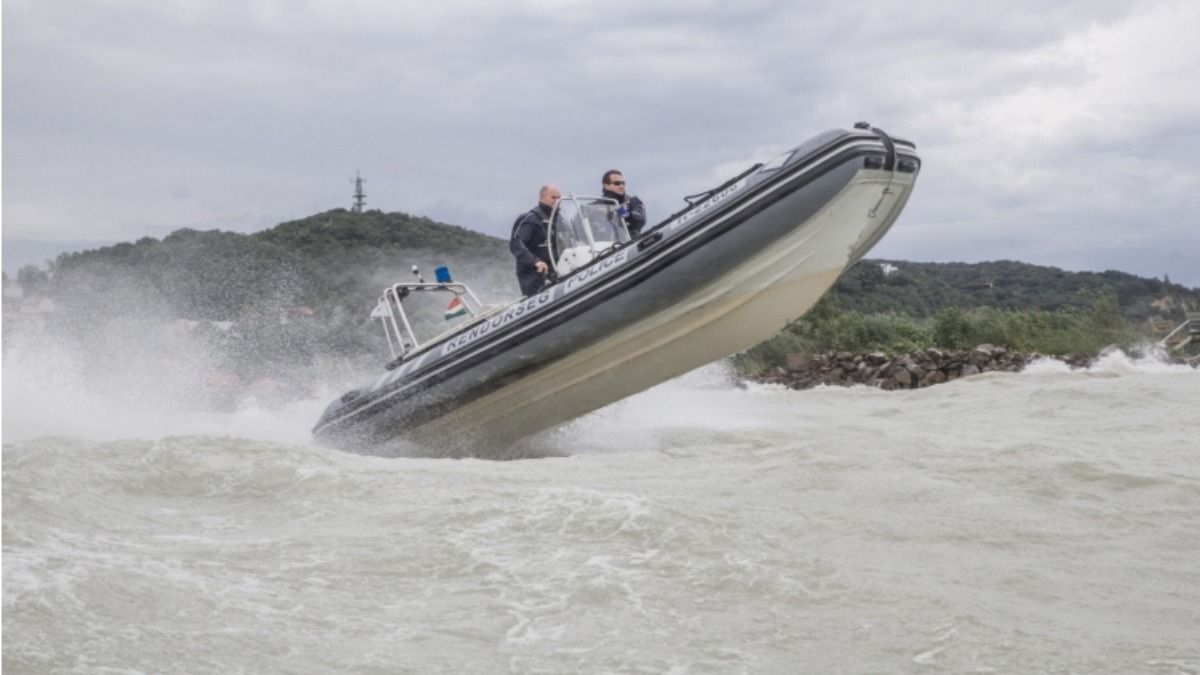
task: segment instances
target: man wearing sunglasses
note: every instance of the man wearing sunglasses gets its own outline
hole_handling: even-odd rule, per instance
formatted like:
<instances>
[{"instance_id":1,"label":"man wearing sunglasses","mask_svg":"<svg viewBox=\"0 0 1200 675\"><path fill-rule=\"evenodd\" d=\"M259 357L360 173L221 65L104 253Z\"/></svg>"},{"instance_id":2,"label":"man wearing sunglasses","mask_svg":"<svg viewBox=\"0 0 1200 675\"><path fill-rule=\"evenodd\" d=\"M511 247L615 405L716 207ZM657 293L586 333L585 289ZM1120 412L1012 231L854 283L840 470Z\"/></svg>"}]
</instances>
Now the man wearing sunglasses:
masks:
<instances>
[{"instance_id":1,"label":"man wearing sunglasses","mask_svg":"<svg viewBox=\"0 0 1200 675\"><path fill-rule=\"evenodd\" d=\"M510 251L516 259L516 274L523 295L527 297L540 292L545 285L552 271L549 264L549 253L547 241L550 218L555 206L561 198L561 191L555 185L549 184L542 187L539 192L539 202L534 208L518 217L514 223L509 245Z\"/></svg>"},{"instance_id":2,"label":"man wearing sunglasses","mask_svg":"<svg viewBox=\"0 0 1200 675\"><path fill-rule=\"evenodd\" d=\"M626 195L626 184L623 174L618 170L608 170L603 176L602 181L603 196L618 201L618 213L622 216L631 237L637 237L646 223L646 216L644 204L637 196Z\"/></svg>"}]
</instances>

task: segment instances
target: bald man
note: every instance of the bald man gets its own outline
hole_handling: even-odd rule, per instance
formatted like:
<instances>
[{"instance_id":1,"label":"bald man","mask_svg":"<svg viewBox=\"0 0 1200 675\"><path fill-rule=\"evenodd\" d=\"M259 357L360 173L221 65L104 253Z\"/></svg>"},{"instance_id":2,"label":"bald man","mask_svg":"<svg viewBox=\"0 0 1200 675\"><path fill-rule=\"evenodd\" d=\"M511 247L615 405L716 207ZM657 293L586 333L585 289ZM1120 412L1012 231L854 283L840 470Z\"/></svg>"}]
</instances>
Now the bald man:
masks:
<instances>
[{"instance_id":1,"label":"bald man","mask_svg":"<svg viewBox=\"0 0 1200 675\"><path fill-rule=\"evenodd\" d=\"M536 294L544 288L551 270L547 240L551 214L555 206L561 198L561 192L556 186L549 184L540 188L538 203L534 208L519 217L514 223L509 245L510 251L516 259L516 273L522 294L527 297Z\"/></svg>"}]
</instances>

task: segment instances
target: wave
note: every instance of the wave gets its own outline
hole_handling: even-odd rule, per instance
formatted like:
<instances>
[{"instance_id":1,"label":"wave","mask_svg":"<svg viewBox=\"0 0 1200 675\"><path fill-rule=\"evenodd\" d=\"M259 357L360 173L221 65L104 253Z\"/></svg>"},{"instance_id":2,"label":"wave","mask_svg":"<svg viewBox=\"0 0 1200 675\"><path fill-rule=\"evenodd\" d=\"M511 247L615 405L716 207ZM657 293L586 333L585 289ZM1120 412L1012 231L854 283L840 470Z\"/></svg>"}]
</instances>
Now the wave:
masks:
<instances>
[{"instance_id":1,"label":"wave","mask_svg":"<svg viewBox=\"0 0 1200 675\"><path fill-rule=\"evenodd\" d=\"M1103 351L1088 368L1074 369L1061 360L1050 357L1041 357L1031 362L1021 373L1036 375L1076 373L1080 375L1103 376L1129 376L1143 374L1194 374L1198 372L1194 367L1172 361L1169 355L1162 349L1156 346L1145 346L1141 354L1129 354L1122 350L1114 348Z\"/></svg>"}]
</instances>

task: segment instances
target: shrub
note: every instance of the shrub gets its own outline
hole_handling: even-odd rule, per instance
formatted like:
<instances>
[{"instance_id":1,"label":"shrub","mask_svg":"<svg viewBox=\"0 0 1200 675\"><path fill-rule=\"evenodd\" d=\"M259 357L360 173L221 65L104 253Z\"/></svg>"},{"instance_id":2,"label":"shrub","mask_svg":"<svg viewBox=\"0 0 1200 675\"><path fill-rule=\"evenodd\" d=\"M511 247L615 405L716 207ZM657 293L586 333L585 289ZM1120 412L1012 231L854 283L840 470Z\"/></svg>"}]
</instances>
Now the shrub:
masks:
<instances>
[{"instance_id":1,"label":"shrub","mask_svg":"<svg viewBox=\"0 0 1200 675\"><path fill-rule=\"evenodd\" d=\"M828 296L777 336L734 357L733 366L744 372L759 371L785 363L787 353L800 352L812 354L829 351L869 352L879 351L889 355L920 350L932 346L950 349L969 349L987 342L1016 351L1061 355L1072 353L1096 354L1110 345L1129 350L1138 340L1137 331L1125 320L1114 293L1095 293L1081 299L1082 306L1068 306L1058 310L1004 310L988 307L969 309L947 306L927 321L891 313L842 312Z\"/></svg>"}]
</instances>

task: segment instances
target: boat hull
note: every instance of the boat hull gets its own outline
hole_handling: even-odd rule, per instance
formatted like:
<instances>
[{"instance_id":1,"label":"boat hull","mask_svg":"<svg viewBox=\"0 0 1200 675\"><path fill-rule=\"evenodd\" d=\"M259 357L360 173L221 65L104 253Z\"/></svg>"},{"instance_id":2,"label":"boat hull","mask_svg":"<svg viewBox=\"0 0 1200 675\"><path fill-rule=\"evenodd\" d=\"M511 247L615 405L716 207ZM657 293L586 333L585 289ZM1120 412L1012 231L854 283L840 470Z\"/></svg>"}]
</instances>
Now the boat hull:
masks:
<instances>
[{"instance_id":1,"label":"boat hull","mask_svg":"<svg viewBox=\"0 0 1200 675\"><path fill-rule=\"evenodd\" d=\"M469 450L484 441L492 447L502 447L528 435L531 428L542 431L771 338L816 303L830 289L845 268L863 254L854 244L891 224L863 217L860 228L846 227L832 210L867 212L878 198L878 193L864 194L885 179L864 176L830 205L777 244L696 291L673 308L643 320L579 352L564 357L498 391L456 409L434 421L413 430L412 439L424 445L447 445Z\"/></svg>"}]
</instances>

